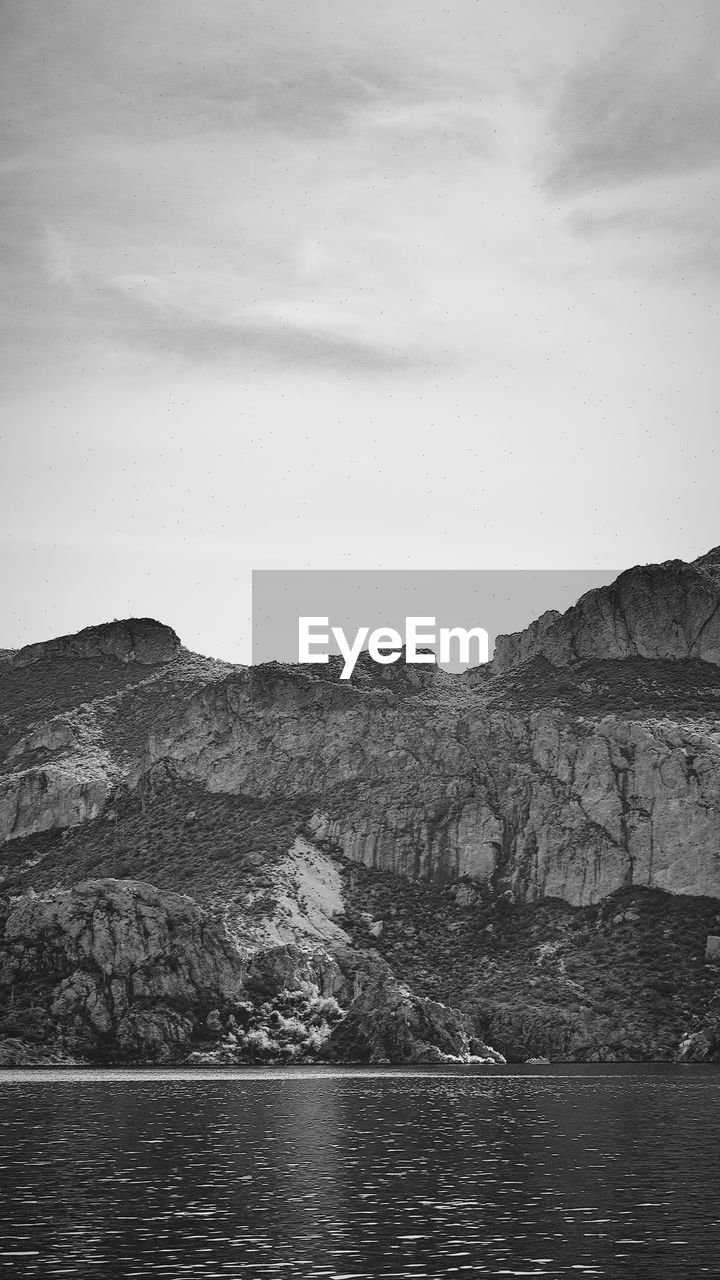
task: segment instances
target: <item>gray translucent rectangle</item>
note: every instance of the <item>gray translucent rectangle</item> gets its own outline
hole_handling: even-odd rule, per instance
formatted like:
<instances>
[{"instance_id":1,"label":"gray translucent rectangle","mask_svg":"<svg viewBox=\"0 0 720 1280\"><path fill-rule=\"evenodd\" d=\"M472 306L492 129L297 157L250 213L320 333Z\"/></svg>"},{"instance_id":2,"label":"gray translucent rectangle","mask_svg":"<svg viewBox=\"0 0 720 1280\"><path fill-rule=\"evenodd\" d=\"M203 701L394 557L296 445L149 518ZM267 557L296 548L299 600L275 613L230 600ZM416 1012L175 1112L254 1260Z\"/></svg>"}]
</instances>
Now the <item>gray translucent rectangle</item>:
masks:
<instances>
[{"instance_id":1,"label":"gray translucent rectangle","mask_svg":"<svg viewBox=\"0 0 720 1280\"><path fill-rule=\"evenodd\" d=\"M615 570L256 570L252 578L252 663L257 664L269 661L298 662L298 623L300 617L328 617L332 626L341 627L350 638L362 627L391 627L404 634L407 617L435 617L437 627L481 627L488 631L491 655L496 636L520 630L551 608L563 612L588 590L608 584L618 575ZM466 664L447 663L448 670L461 670ZM331 636L328 652L340 652Z\"/></svg>"}]
</instances>

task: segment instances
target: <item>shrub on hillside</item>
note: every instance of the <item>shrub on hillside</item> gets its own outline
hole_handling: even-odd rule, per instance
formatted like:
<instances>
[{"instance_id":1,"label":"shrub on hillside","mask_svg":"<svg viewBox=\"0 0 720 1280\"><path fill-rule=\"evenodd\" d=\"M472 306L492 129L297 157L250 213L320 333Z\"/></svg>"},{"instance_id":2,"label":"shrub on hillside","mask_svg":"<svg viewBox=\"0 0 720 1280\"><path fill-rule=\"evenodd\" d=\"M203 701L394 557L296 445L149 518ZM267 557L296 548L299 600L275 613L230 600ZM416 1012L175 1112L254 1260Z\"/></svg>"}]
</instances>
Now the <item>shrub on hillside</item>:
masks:
<instances>
[{"instance_id":1,"label":"shrub on hillside","mask_svg":"<svg viewBox=\"0 0 720 1280\"><path fill-rule=\"evenodd\" d=\"M236 1023L226 1033L216 1048L210 1051L199 1051L191 1055L190 1061L197 1063L239 1064L252 1063L265 1064L289 1062L312 1063L319 1057L333 1029L344 1016L344 1012L334 997L322 997L314 984L304 983L299 990L282 990L278 995L256 1007L244 1018L242 1027Z\"/></svg>"}]
</instances>

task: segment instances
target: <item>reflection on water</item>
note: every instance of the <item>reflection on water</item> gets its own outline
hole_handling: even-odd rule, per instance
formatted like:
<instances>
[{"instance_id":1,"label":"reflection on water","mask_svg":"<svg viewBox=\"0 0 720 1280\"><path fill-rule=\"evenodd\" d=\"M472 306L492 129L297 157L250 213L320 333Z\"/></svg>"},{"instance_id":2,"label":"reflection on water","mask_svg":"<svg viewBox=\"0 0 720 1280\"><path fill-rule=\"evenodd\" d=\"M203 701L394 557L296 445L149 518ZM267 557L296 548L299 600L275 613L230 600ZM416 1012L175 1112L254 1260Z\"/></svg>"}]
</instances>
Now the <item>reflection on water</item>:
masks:
<instances>
[{"instance_id":1,"label":"reflection on water","mask_svg":"<svg viewBox=\"0 0 720 1280\"><path fill-rule=\"evenodd\" d=\"M312 1071L206 1073L0 1073L0 1178L5 1192L0 1234L0 1271L17 1276L289 1277L358 1280L363 1277L567 1276L642 1278L720 1276L717 1178L720 1147L720 1071L710 1068L636 1067L520 1070Z\"/></svg>"}]
</instances>

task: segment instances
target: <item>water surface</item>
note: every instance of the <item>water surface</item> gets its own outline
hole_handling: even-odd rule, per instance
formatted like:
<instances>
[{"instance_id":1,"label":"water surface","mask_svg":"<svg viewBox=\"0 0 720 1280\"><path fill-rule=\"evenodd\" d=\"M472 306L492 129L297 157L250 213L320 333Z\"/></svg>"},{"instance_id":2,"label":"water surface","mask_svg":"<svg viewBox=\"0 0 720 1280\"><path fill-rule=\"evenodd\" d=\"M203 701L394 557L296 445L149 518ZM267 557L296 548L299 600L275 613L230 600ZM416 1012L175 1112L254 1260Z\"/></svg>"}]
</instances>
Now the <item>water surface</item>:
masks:
<instances>
[{"instance_id":1,"label":"water surface","mask_svg":"<svg viewBox=\"0 0 720 1280\"><path fill-rule=\"evenodd\" d=\"M0 1071L0 1180L5 1195L0 1231L0 1272L16 1276L285 1277L360 1280L371 1277L567 1276L640 1278L719 1276L720 1234L717 1191L720 1154L720 1069L698 1067L596 1067L186 1071Z\"/></svg>"}]
</instances>

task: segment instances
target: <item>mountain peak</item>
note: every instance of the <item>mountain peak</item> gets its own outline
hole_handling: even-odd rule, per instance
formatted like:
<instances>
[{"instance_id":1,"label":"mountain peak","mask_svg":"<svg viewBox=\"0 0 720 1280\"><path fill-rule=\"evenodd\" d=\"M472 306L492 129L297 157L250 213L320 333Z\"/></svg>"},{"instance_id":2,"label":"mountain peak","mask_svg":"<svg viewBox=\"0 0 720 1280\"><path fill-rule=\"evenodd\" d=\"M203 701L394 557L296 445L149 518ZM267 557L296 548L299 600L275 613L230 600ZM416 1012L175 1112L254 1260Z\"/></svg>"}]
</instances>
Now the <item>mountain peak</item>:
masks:
<instances>
[{"instance_id":1,"label":"mountain peak","mask_svg":"<svg viewBox=\"0 0 720 1280\"><path fill-rule=\"evenodd\" d=\"M521 632L497 637L493 666L494 672L502 672L541 654L556 666L566 666L583 659L641 657L665 659L699 658L720 665L720 546L690 563L675 560L628 569L607 586L590 591L562 615L547 614Z\"/></svg>"},{"instance_id":2,"label":"mountain peak","mask_svg":"<svg viewBox=\"0 0 720 1280\"><path fill-rule=\"evenodd\" d=\"M113 657L123 662L135 662L146 665L170 662L178 655L181 645L180 639L172 628L152 618L129 618L87 627L76 633L25 646L15 654L12 661L14 666L24 666L49 659L85 659Z\"/></svg>"}]
</instances>

